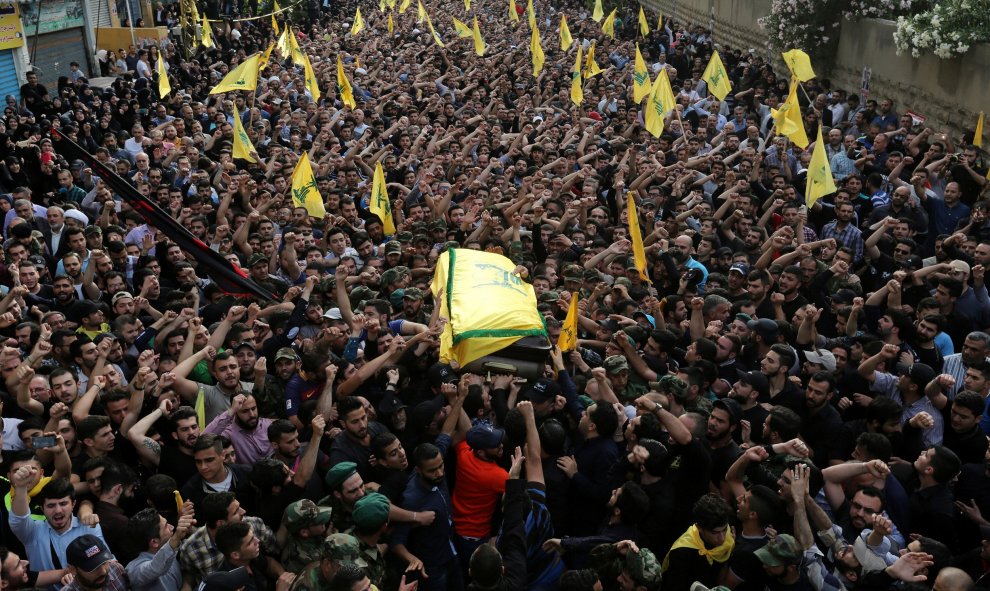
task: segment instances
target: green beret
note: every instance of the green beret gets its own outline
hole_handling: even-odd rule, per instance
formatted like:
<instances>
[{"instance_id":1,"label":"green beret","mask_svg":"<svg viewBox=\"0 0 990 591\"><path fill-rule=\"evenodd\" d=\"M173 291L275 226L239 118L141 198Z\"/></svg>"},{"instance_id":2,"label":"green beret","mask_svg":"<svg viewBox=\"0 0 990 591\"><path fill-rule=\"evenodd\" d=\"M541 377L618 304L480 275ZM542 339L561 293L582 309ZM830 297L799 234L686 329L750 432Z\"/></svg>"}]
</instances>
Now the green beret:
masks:
<instances>
[{"instance_id":1,"label":"green beret","mask_svg":"<svg viewBox=\"0 0 990 591\"><path fill-rule=\"evenodd\" d=\"M358 527L366 529L375 529L387 523L390 507L390 502L387 497L379 493L369 493L356 502L352 511L352 518L354 522Z\"/></svg>"},{"instance_id":2,"label":"green beret","mask_svg":"<svg viewBox=\"0 0 990 591\"><path fill-rule=\"evenodd\" d=\"M325 480L329 488L334 491L339 491L345 481L357 472L357 464L353 462L340 462L328 471Z\"/></svg>"}]
</instances>

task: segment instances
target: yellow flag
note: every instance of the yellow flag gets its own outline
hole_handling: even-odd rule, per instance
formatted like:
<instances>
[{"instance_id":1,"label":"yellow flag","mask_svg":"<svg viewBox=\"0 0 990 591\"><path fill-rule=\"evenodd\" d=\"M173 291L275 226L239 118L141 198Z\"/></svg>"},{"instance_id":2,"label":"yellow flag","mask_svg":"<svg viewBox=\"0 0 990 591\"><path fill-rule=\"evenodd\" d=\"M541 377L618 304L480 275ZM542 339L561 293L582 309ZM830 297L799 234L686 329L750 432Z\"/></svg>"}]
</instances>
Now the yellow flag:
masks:
<instances>
[{"instance_id":1,"label":"yellow flag","mask_svg":"<svg viewBox=\"0 0 990 591\"><path fill-rule=\"evenodd\" d=\"M351 36L357 36L365 27L365 25L360 11L360 7L357 7L354 18L354 22L350 30Z\"/></svg>"},{"instance_id":2,"label":"yellow flag","mask_svg":"<svg viewBox=\"0 0 990 591\"><path fill-rule=\"evenodd\" d=\"M163 59L160 53L157 62L157 71L159 78L158 82L159 96L163 99L170 93L171 89Z\"/></svg>"},{"instance_id":3,"label":"yellow flag","mask_svg":"<svg viewBox=\"0 0 990 591\"><path fill-rule=\"evenodd\" d=\"M615 40L615 33L614 28L616 16L616 10L618 9L614 9L605 20L602 26L602 30L604 34L608 35L611 39Z\"/></svg>"},{"instance_id":4,"label":"yellow flag","mask_svg":"<svg viewBox=\"0 0 990 591\"><path fill-rule=\"evenodd\" d=\"M830 167L822 134L822 129L819 124L815 146L807 173L806 204L810 209L818 199L836 191L836 188Z\"/></svg>"},{"instance_id":5,"label":"yellow flag","mask_svg":"<svg viewBox=\"0 0 990 591\"><path fill-rule=\"evenodd\" d=\"M425 16L428 27L430 31L435 42L439 47L444 48L445 46L441 38L435 29L432 23L431 19L427 13Z\"/></svg>"},{"instance_id":6,"label":"yellow flag","mask_svg":"<svg viewBox=\"0 0 990 591\"><path fill-rule=\"evenodd\" d=\"M310 93L314 102L318 103L321 96L321 92L319 88L317 80L308 55L304 54L304 82L307 89Z\"/></svg>"},{"instance_id":7,"label":"yellow flag","mask_svg":"<svg viewBox=\"0 0 990 591\"><path fill-rule=\"evenodd\" d=\"M396 0L385 0L386 5L390 10L395 8L396 4Z\"/></svg>"},{"instance_id":8,"label":"yellow flag","mask_svg":"<svg viewBox=\"0 0 990 591\"><path fill-rule=\"evenodd\" d=\"M638 104L650 94L651 86L649 71L637 43L636 48L633 76L634 88L634 101Z\"/></svg>"},{"instance_id":9,"label":"yellow flag","mask_svg":"<svg viewBox=\"0 0 990 591\"><path fill-rule=\"evenodd\" d=\"M574 41L566 21L565 15L562 14L559 29L561 48L562 51L568 51Z\"/></svg>"},{"instance_id":10,"label":"yellow flag","mask_svg":"<svg viewBox=\"0 0 990 591\"><path fill-rule=\"evenodd\" d=\"M644 13L642 6L640 6L639 11L638 19L639 29L640 34L645 38L649 35L649 26Z\"/></svg>"},{"instance_id":11,"label":"yellow flag","mask_svg":"<svg viewBox=\"0 0 990 591\"><path fill-rule=\"evenodd\" d=\"M476 55L481 56L485 55L486 46L481 34L477 17L474 17L473 38Z\"/></svg>"},{"instance_id":12,"label":"yellow flag","mask_svg":"<svg viewBox=\"0 0 990 591\"><path fill-rule=\"evenodd\" d=\"M271 17L272 27L276 35L280 35L280 29L274 14L272 14Z\"/></svg>"},{"instance_id":13,"label":"yellow flag","mask_svg":"<svg viewBox=\"0 0 990 591\"><path fill-rule=\"evenodd\" d=\"M281 9L279 4L277 0L273 0L273 12L276 13L280 13Z\"/></svg>"},{"instance_id":14,"label":"yellow flag","mask_svg":"<svg viewBox=\"0 0 990 591\"><path fill-rule=\"evenodd\" d=\"M579 292L573 292L567 315L561 328L557 343L558 349L562 352L567 352L575 349L577 345L578 327L578 310Z\"/></svg>"},{"instance_id":15,"label":"yellow flag","mask_svg":"<svg viewBox=\"0 0 990 591\"><path fill-rule=\"evenodd\" d=\"M803 51L799 49L793 49L782 53L783 59L794 77L803 82L810 80L816 77L811 64L810 57Z\"/></svg>"},{"instance_id":16,"label":"yellow flag","mask_svg":"<svg viewBox=\"0 0 990 591\"><path fill-rule=\"evenodd\" d=\"M202 23L201 44L207 48L211 48L215 45L213 40L211 27L205 13L202 17Z\"/></svg>"},{"instance_id":17,"label":"yellow flag","mask_svg":"<svg viewBox=\"0 0 990 591\"><path fill-rule=\"evenodd\" d=\"M393 218L390 200L387 191L384 175L380 159L376 164L373 178L373 182L371 196L369 202L369 211L379 217L383 224L383 230L385 235L393 235L396 231Z\"/></svg>"},{"instance_id":18,"label":"yellow flag","mask_svg":"<svg viewBox=\"0 0 990 591\"><path fill-rule=\"evenodd\" d=\"M417 23L421 23L428 18L427 12L421 1L418 1L418 6Z\"/></svg>"},{"instance_id":19,"label":"yellow flag","mask_svg":"<svg viewBox=\"0 0 990 591\"><path fill-rule=\"evenodd\" d=\"M595 60L595 47L596 43L593 39L589 48L582 73L583 77L586 79L590 78L601 73L602 71Z\"/></svg>"},{"instance_id":20,"label":"yellow flag","mask_svg":"<svg viewBox=\"0 0 990 591\"><path fill-rule=\"evenodd\" d=\"M452 18L455 28L456 33L458 37L467 38L473 37L473 32L471 28L466 25L467 24L452 16Z\"/></svg>"},{"instance_id":21,"label":"yellow flag","mask_svg":"<svg viewBox=\"0 0 990 591\"><path fill-rule=\"evenodd\" d=\"M644 115L645 127L649 133L655 137L659 137L663 132L665 117L675 106L675 99L665 67L660 72L652 85L648 101L644 108Z\"/></svg>"},{"instance_id":22,"label":"yellow flag","mask_svg":"<svg viewBox=\"0 0 990 591\"><path fill-rule=\"evenodd\" d=\"M595 0L592 18L595 22L601 22L604 15L602 4L602 0Z\"/></svg>"},{"instance_id":23,"label":"yellow flag","mask_svg":"<svg viewBox=\"0 0 990 591\"><path fill-rule=\"evenodd\" d=\"M198 424L201 430L205 430L207 424L205 406L205 391L201 388L198 392L194 405L194 409L196 414Z\"/></svg>"},{"instance_id":24,"label":"yellow flag","mask_svg":"<svg viewBox=\"0 0 990 591\"><path fill-rule=\"evenodd\" d=\"M234 130L234 138L232 154L233 158L238 159L243 159L253 163L258 162L251 154L256 151L244 128L240 114L235 105L233 108Z\"/></svg>"},{"instance_id":25,"label":"yellow flag","mask_svg":"<svg viewBox=\"0 0 990 591\"><path fill-rule=\"evenodd\" d=\"M984 116L984 112L980 111L976 127L974 134L973 143L976 147L982 147L983 132Z\"/></svg>"},{"instance_id":26,"label":"yellow flag","mask_svg":"<svg viewBox=\"0 0 990 591\"><path fill-rule=\"evenodd\" d=\"M527 10L528 16L528 21L531 28L536 28L536 18L532 0L528 0Z\"/></svg>"},{"instance_id":27,"label":"yellow flag","mask_svg":"<svg viewBox=\"0 0 990 591\"><path fill-rule=\"evenodd\" d=\"M432 294L438 294L443 285L444 296L439 298L440 315L448 319L443 328L440 339L440 358L446 361L455 361L462 367L473 361L507 346L526 336L546 336L543 320L536 308L537 303L533 287L513 273L516 264L502 255L468 249L454 248L446 251L439 257L431 287Z\"/></svg>"},{"instance_id":28,"label":"yellow flag","mask_svg":"<svg viewBox=\"0 0 990 591\"><path fill-rule=\"evenodd\" d=\"M394 30L394 23L393 18L391 12L388 16L387 25L387 30L389 34L393 34Z\"/></svg>"},{"instance_id":29,"label":"yellow flag","mask_svg":"<svg viewBox=\"0 0 990 591\"><path fill-rule=\"evenodd\" d=\"M297 38L293 32L286 27L288 31L287 42L289 53L294 64L298 66L304 66L305 60L305 55L298 44Z\"/></svg>"},{"instance_id":30,"label":"yellow flag","mask_svg":"<svg viewBox=\"0 0 990 591\"><path fill-rule=\"evenodd\" d=\"M709 92L721 101L725 98L731 90L731 84L729 81L727 73L720 58L717 51L714 51L710 60L703 74L702 79L706 81Z\"/></svg>"},{"instance_id":31,"label":"yellow flag","mask_svg":"<svg viewBox=\"0 0 990 591\"><path fill-rule=\"evenodd\" d=\"M337 76L338 92L340 95L341 100L344 105L352 109L356 108L356 102L353 95L353 90L350 83L347 78L343 68L342 61L340 56L338 53L337 60Z\"/></svg>"},{"instance_id":32,"label":"yellow flag","mask_svg":"<svg viewBox=\"0 0 990 591\"><path fill-rule=\"evenodd\" d=\"M464 4L465 8L466 11L470 11L471 7L471 0L464 0Z\"/></svg>"},{"instance_id":33,"label":"yellow flag","mask_svg":"<svg viewBox=\"0 0 990 591\"><path fill-rule=\"evenodd\" d=\"M283 58L289 57L291 54L291 46L288 39L291 34L290 31L290 26L287 25L283 30L276 43L279 55Z\"/></svg>"},{"instance_id":34,"label":"yellow flag","mask_svg":"<svg viewBox=\"0 0 990 591\"><path fill-rule=\"evenodd\" d=\"M662 12L659 12L658 15L657 25L657 29L658 31L662 31L663 30L662 21Z\"/></svg>"},{"instance_id":35,"label":"yellow flag","mask_svg":"<svg viewBox=\"0 0 990 591\"><path fill-rule=\"evenodd\" d=\"M307 152L303 152L302 156L297 163L292 177L291 191L294 207L305 207L310 217L321 219L325 217L326 213L323 199L319 191Z\"/></svg>"},{"instance_id":36,"label":"yellow flag","mask_svg":"<svg viewBox=\"0 0 990 591\"><path fill-rule=\"evenodd\" d=\"M259 63L259 71L264 69L269 63L271 54L277 44L273 41L266 50L263 55Z\"/></svg>"},{"instance_id":37,"label":"yellow flag","mask_svg":"<svg viewBox=\"0 0 990 591\"><path fill-rule=\"evenodd\" d=\"M805 129L800 107L797 96L797 90L799 83L796 78L792 78L789 94L786 101L781 104L779 109L771 109L771 113L774 120L777 134L786 136L797 146L804 148L809 144Z\"/></svg>"},{"instance_id":38,"label":"yellow flag","mask_svg":"<svg viewBox=\"0 0 990 591\"><path fill-rule=\"evenodd\" d=\"M209 94L214 94L233 91L246 90L255 90L257 86L260 67L260 62L262 54L260 52L251 56L238 66L229 72L218 85L211 90Z\"/></svg>"},{"instance_id":39,"label":"yellow flag","mask_svg":"<svg viewBox=\"0 0 990 591\"><path fill-rule=\"evenodd\" d=\"M545 54L542 49L540 37L538 28L533 28L531 36L531 48L530 46L533 68L533 76L539 76L544 66L545 60Z\"/></svg>"},{"instance_id":40,"label":"yellow flag","mask_svg":"<svg viewBox=\"0 0 990 591\"><path fill-rule=\"evenodd\" d=\"M631 243L634 256L635 265L641 278L648 283L652 283L647 273L647 264L646 257L639 225L639 221L633 192L629 190L627 208L629 231L629 239Z\"/></svg>"},{"instance_id":41,"label":"yellow flag","mask_svg":"<svg viewBox=\"0 0 990 591\"><path fill-rule=\"evenodd\" d=\"M516 5L515 0L509 0L509 17L512 22L519 22L518 10Z\"/></svg>"},{"instance_id":42,"label":"yellow flag","mask_svg":"<svg viewBox=\"0 0 990 591\"><path fill-rule=\"evenodd\" d=\"M578 49L574 66L572 72L571 90L570 91L571 99L574 104L579 107L583 101L583 93L581 72L582 60L582 48L580 43L578 43Z\"/></svg>"},{"instance_id":43,"label":"yellow flag","mask_svg":"<svg viewBox=\"0 0 990 591\"><path fill-rule=\"evenodd\" d=\"M385 11L385 0L380 0L379 3L379 8L380 12L384 13Z\"/></svg>"},{"instance_id":44,"label":"yellow flag","mask_svg":"<svg viewBox=\"0 0 990 591\"><path fill-rule=\"evenodd\" d=\"M399 12L400 14L404 14L406 10L410 7L411 3L411 0L402 0L402 1L399 7Z\"/></svg>"}]
</instances>

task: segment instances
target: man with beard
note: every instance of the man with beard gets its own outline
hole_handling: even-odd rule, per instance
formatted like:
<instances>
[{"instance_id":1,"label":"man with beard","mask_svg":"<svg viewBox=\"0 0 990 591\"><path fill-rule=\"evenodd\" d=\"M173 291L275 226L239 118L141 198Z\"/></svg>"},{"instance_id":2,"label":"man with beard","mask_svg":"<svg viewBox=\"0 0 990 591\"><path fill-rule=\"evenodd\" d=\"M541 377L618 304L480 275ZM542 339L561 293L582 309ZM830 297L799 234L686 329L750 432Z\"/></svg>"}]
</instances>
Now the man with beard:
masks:
<instances>
[{"instance_id":1,"label":"man with beard","mask_svg":"<svg viewBox=\"0 0 990 591\"><path fill-rule=\"evenodd\" d=\"M369 419L363 404L357 397L347 396L338 402L337 409L344 430L333 439L330 452L330 463L335 465L341 462L354 462L363 478L370 480L372 476L371 466L369 461L371 452L370 443L372 438L380 433L387 431L386 427Z\"/></svg>"},{"instance_id":2,"label":"man with beard","mask_svg":"<svg viewBox=\"0 0 990 591\"><path fill-rule=\"evenodd\" d=\"M200 435L196 413L192 407L184 406L169 415L172 405L171 401L163 397L158 407L132 426L128 431L122 432L134 446L139 456L145 463L158 467L159 472L173 477L178 482L184 482L195 476L196 472L192 449ZM164 445L146 435L152 426L162 418L167 418L171 426L170 435L177 445Z\"/></svg>"},{"instance_id":3,"label":"man with beard","mask_svg":"<svg viewBox=\"0 0 990 591\"><path fill-rule=\"evenodd\" d=\"M283 347L277 350L274 361L275 365L275 371L273 375L267 373L267 360L262 356L255 365L255 376L253 394L258 403L259 414L267 417L286 418L285 389L288 382L296 374L299 357L295 350L290 347Z\"/></svg>"},{"instance_id":4,"label":"man with beard","mask_svg":"<svg viewBox=\"0 0 990 591\"><path fill-rule=\"evenodd\" d=\"M769 400L769 383L765 375L758 371L743 372L739 370L737 380L727 396L738 403L741 409L740 430L740 443L763 444L763 426L770 412L761 404Z\"/></svg>"},{"instance_id":5,"label":"man with beard","mask_svg":"<svg viewBox=\"0 0 990 591\"><path fill-rule=\"evenodd\" d=\"M73 580L62 589L68 591L114 591L131 588L123 566L116 560L100 537L88 534L74 539L68 546L65 554L66 560L66 573L73 575Z\"/></svg>"},{"instance_id":6,"label":"man with beard","mask_svg":"<svg viewBox=\"0 0 990 591\"><path fill-rule=\"evenodd\" d=\"M706 439L712 462L712 484L717 488L722 486L726 472L742 452L738 444L734 441L733 436L739 425L742 414L741 406L734 400L728 398L718 400L713 403L713 408L708 418L706 430Z\"/></svg>"},{"instance_id":7,"label":"man with beard","mask_svg":"<svg viewBox=\"0 0 990 591\"><path fill-rule=\"evenodd\" d=\"M73 515L76 500L73 486L69 480L61 478L51 479L33 499L41 504L45 520L32 519L29 508L29 488L35 481L40 468L34 465L23 465L15 471L12 478L14 489L9 520L11 529L24 546L29 562L41 570L51 570L63 565L61 559L59 565L55 565L55 558L66 556L66 550L73 541L89 533L102 541L102 528L98 525L86 525ZM88 518L88 523L95 523L95 518Z\"/></svg>"},{"instance_id":8,"label":"man with beard","mask_svg":"<svg viewBox=\"0 0 990 591\"><path fill-rule=\"evenodd\" d=\"M379 492L385 495L394 505L402 500L402 495L408 476L408 470L409 464L407 455L401 441L392 432L384 432L371 439L371 448L374 459L374 482L379 484Z\"/></svg>"},{"instance_id":9,"label":"man with beard","mask_svg":"<svg viewBox=\"0 0 990 591\"><path fill-rule=\"evenodd\" d=\"M971 366L978 365L987 361L987 355L990 350L990 335L980 331L973 331L966 335L961 352L946 356L943 363L942 372L951 375L955 380L955 384L947 389L946 394L951 400L963 386L967 371Z\"/></svg>"},{"instance_id":10,"label":"man with beard","mask_svg":"<svg viewBox=\"0 0 990 591\"><path fill-rule=\"evenodd\" d=\"M136 474L124 464L109 460L99 478L100 484L99 499L95 507L107 544L118 558L125 563L136 557L137 553L132 548L128 517L121 504L133 500L138 479Z\"/></svg>"},{"instance_id":11,"label":"man with beard","mask_svg":"<svg viewBox=\"0 0 990 591\"><path fill-rule=\"evenodd\" d=\"M213 346L206 346L198 352L183 360L169 373L163 374L163 379L173 378L172 388L189 403L195 404L198 395L202 391L205 401L206 420L210 422L231 407L231 399L237 395L249 393L254 388L251 383L241 381L238 361L230 351L217 352ZM212 359L212 374L216 381L216 385L203 384L185 378L200 361Z\"/></svg>"},{"instance_id":12,"label":"man with beard","mask_svg":"<svg viewBox=\"0 0 990 591\"><path fill-rule=\"evenodd\" d=\"M701 272L702 276L701 280L696 283L702 289L707 281L708 271L703 264L697 261L691 256L694 251L694 245L690 236L684 235L680 235L675 239L672 247L670 253L677 264L686 270L691 269L695 269Z\"/></svg>"},{"instance_id":13,"label":"man with beard","mask_svg":"<svg viewBox=\"0 0 990 591\"><path fill-rule=\"evenodd\" d=\"M268 429L274 420L270 418L259 417L257 401L251 393L237 395L233 398L230 409L218 415L207 425L205 432L224 436L232 441L239 463L250 465L262 458L268 456L271 451L272 445L268 438Z\"/></svg>"},{"instance_id":14,"label":"man with beard","mask_svg":"<svg viewBox=\"0 0 990 591\"><path fill-rule=\"evenodd\" d=\"M774 306L783 311L784 319L789 320L794 317L797 310L808 304L808 300L800 293L802 273L801 268L795 265L791 265L783 269L778 280L778 293L784 296L782 301L773 300Z\"/></svg>"},{"instance_id":15,"label":"man with beard","mask_svg":"<svg viewBox=\"0 0 990 591\"><path fill-rule=\"evenodd\" d=\"M293 423L285 419L272 421L267 428L267 437L272 450L272 457L283 465L287 470L298 475L300 467L313 443L300 443L299 432ZM325 494L324 482L322 476L330 467L329 458L323 452L316 449L315 469L309 469L310 477L305 479L296 479L305 490L303 497L315 499L322 498ZM317 414L314 420L318 417L323 421L322 415ZM323 436L322 428L319 435ZM316 433L310 434L315 437Z\"/></svg>"},{"instance_id":16,"label":"man with beard","mask_svg":"<svg viewBox=\"0 0 990 591\"><path fill-rule=\"evenodd\" d=\"M424 309L424 293L418 288L414 287L404 288L402 295L402 314L396 316L396 319L401 319L422 324L429 324L429 316Z\"/></svg>"},{"instance_id":17,"label":"man with beard","mask_svg":"<svg viewBox=\"0 0 990 591\"><path fill-rule=\"evenodd\" d=\"M68 314L72 307L78 300L77 293L70 278L64 275L57 275L52 282L52 288L54 295L51 308L64 314Z\"/></svg>"},{"instance_id":18,"label":"man with beard","mask_svg":"<svg viewBox=\"0 0 990 591\"><path fill-rule=\"evenodd\" d=\"M818 371L810 378L805 393L805 409L801 414L803 422L801 430L801 437L812 450L812 458L816 466L828 466L831 459L843 459L836 457L844 435L848 435L837 409L831 402L835 389L835 379L828 371Z\"/></svg>"},{"instance_id":19,"label":"man with beard","mask_svg":"<svg viewBox=\"0 0 990 591\"><path fill-rule=\"evenodd\" d=\"M248 382L253 383L255 374L255 365L257 358L257 353L254 344L249 341L244 341L237 344L233 349L236 360L237 358L240 380L243 382Z\"/></svg>"},{"instance_id":20,"label":"man with beard","mask_svg":"<svg viewBox=\"0 0 990 591\"><path fill-rule=\"evenodd\" d=\"M491 534L491 525L498 499L504 493L508 472L497 464L503 453L504 430L485 422L479 422L468 430L465 440L458 443L453 447L457 458L457 476L452 500L455 536L455 544L464 567L476 548L487 541ZM462 378L462 386L466 385Z\"/></svg>"}]
</instances>

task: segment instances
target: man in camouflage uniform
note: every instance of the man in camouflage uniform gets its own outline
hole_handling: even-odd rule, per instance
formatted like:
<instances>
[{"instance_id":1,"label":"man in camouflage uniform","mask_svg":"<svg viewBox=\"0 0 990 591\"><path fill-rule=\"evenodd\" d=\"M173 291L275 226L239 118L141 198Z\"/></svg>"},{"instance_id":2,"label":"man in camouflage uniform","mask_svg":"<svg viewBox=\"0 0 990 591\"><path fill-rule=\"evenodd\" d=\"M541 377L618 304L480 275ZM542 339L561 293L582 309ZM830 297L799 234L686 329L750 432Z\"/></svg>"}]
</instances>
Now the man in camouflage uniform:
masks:
<instances>
[{"instance_id":1,"label":"man in camouflage uniform","mask_svg":"<svg viewBox=\"0 0 990 591\"><path fill-rule=\"evenodd\" d=\"M274 371L266 374L263 380L255 380L253 393L258 405L259 416L273 418L287 418L285 403L285 387L291 377L295 374L299 359L298 354L290 347L281 347L277 352L274 360L275 366Z\"/></svg>"},{"instance_id":2,"label":"man in camouflage uniform","mask_svg":"<svg viewBox=\"0 0 990 591\"><path fill-rule=\"evenodd\" d=\"M360 556L366 563L365 571L372 584L380 588L388 588L385 584L387 571L386 566L386 555L387 545L380 542L387 528L389 519L390 502L387 497L379 493L369 493L355 503L352 515L355 525L353 533L360 545Z\"/></svg>"},{"instance_id":3,"label":"man in camouflage uniform","mask_svg":"<svg viewBox=\"0 0 990 591\"><path fill-rule=\"evenodd\" d=\"M660 589L662 578L661 563L650 550L638 547L630 539L613 544L603 544L594 548L591 553L591 565L602 581L610 580L618 582L618 590L623 591L656 591Z\"/></svg>"},{"instance_id":4,"label":"man in camouflage uniform","mask_svg":"<svg viewBox=\"0 0 990 591\"><path fill-rule=\"evenodd\" d=\"M329 470L325 478L330 494L319 501L320 506L329 506L332 510L332 522L336 532L350 532L354 527L352 512L355 502L365 495L363 482L357 471L357 465L352 462L339 462Z\"/></svg>"},{"instance_id":5,"label":"man in camouflage uniform","mask_svg":"<svg viewBox=\"0 0 990 591\"><path fill-rule=\"evenodd\" d=\"M284 520L289 535L281 555L282 565L289 571L298 572L309 564L320 559L323 540L326 536L331 518L332 509L318 507L312 500L304 499L292 503L286 508Z\"/></svg>"},{"instance_id":6,"label":"man in camouflage uniform","mask_svg":"<svg viewBox=\"0 0 990 591\"><path fill-rule=\"evenodd\" d=\"M289 591L325 591L331 584L342 562L350 562L362 567L367 566L360 557L358 541L352 535L336 533L323 540L321 547L320 559L308 565L296 576Z\"/></svg>"}]
</instances>

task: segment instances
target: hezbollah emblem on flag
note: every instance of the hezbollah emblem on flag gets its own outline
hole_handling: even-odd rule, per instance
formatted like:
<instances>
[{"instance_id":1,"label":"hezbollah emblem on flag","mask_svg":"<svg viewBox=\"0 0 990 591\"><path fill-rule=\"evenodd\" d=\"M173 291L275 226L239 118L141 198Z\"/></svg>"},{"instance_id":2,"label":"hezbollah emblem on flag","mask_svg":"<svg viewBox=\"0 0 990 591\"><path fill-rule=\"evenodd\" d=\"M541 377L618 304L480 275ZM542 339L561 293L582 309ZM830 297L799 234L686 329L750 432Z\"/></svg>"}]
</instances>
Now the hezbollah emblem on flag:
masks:
<instances>
[{"instance_id":1,"label":"hezbollah emblem on flag","mask_svg":"<svg viewBox=\"0 0 990 591\"><path fill-rule=\"evenodd\" d=\"M306 202L306 198L310 191L319 192L319 190L315 178L311 177L308 181L300 186L292 188L293 199L298 206L302 206Z\"/></svg>"}]
</instances>

